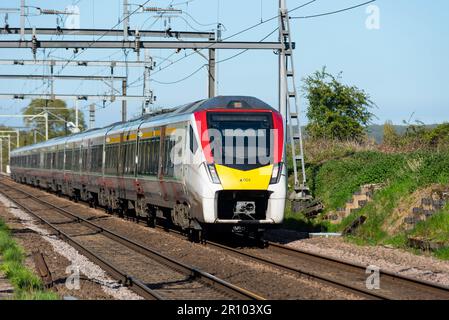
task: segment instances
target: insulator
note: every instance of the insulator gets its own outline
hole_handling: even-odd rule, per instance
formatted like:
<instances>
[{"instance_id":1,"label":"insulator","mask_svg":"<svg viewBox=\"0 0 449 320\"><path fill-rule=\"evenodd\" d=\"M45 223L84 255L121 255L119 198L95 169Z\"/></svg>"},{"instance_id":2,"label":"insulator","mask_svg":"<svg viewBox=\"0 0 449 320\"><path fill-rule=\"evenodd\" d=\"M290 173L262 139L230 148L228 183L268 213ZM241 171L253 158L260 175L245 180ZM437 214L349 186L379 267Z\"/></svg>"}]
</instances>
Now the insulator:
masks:
<instances>
[{"instance_id":1,"label":"insulator","mask_svg":"<svg viewBox=\"0 0 449 320\"><path fill-rule=\"evenodd\" d=\"M220 22L217 26L217 40L219 43L222 39L222 25Z\"/></svg>"},{"instance_id":2,"label":"insulator","mask_svg":"<svg viewBox=\"0 0 449 320\"><path fill-rule=\"evenodd\" d=\"M173 8L168 8L150 7L145 7L144 6L143 11L150 12L155 12L166 13L164 12L171 13L182 13L182 10Z\"/></svg>"},{"instance_id":3,"label":"insulator","mask_svg":"<svg viewBox=\"0 0 449 320\"><path fill-rule=\"evenodd\" d=\"M136 54L139 55L140 51L140 34L137 30L136 32L135 39L135 46L134 51L138 53Z\"/></svg>"},{"instance_id":4,"label":"insulator","mask_svg":"<svg viewBox=\"0 0 449 320\"><path fill-rule=\"evenodd\" d=\"M32 51L34 59L36 58L37 48L37 39L35 34L33 34L32 39Z\"/></svg>"},{"instance_id":5,"label":"insulator","mask_svg":"<svg viewBox=\"0 0 449 320\"><path fill-rule=\"evenodd\" d=\"M42 15L60 15L71 14L65 11L62 11L50 9L38 9Z\"/></svg>"}]
</instances>

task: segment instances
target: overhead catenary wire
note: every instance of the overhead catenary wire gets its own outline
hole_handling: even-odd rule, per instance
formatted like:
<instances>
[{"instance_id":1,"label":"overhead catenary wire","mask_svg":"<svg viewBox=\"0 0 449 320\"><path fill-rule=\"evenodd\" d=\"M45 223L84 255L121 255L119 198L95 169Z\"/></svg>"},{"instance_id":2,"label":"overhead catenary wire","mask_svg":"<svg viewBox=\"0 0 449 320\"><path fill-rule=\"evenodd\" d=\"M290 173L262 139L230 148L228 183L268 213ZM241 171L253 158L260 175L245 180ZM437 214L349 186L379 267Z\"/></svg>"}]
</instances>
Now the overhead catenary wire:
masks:
<instances>
[{"instance_id":1,"label":"overhead catenary wire","mask_svg":"<svg viewBox=\"0 0 449 320\"><path fill-rule=\"evenodd\" d=\"M330 12L319 14L307 16L297 17L290 17L290 19L303 19L319 17L329 15L335 14L351 10L377 1L378 0L371 0L363 3L342 9ZM278 15L264 21L261 18L261 22L252 26L242 30L232 35L225 38L225 40L243 33L248 31L260 25L275 19L280 16ZM191 77L200 71L205 65L203 65L198 69L188 76L177 81L171 82L160 82L153 80L154 82L164 84L175 84L183 81ZM243 54L249 50L247 49L225 59L216 62L217 64L225 62L233 59ZM308 5L317 1L314 0L289 10L289 13ZM162 69L159 70L154 73L155 74L176 63L193 54L192 53L180 59ZM267 38L279 29L276 28L265 37L261 41L265 40Z\"/></svg>"},{"instance_id":2,"label":"overhead catenary wire","mask_svg":"<svg viewBox=\"0 0 449 320\"><path fill-rule=\"evenodd\" d=\"M158 80L152 79L151 81L159 84L168 85L176 84L186 80L190 78L196 74L205 67L208 65L204 64L187 76L175 81L169 82L163 82ZM250 49L245 49L245 50L226 58L222 60L217 61L216 64L224 63L225 62L233 59L247 52ZM278 28L275 28L275 29L261 39L259 42L261 42L265 40L277 31L278 31Z\"/></svg>"},{"instance_id":3,"label":"overhead catenary wire","mask_svg":"<svg viewBox=\"0 0 449 320\"><path fill-rule=\"evenodd\" d=\"M222 40L224 41L229 40L229 39L244 33L257 27L266 23L274 20L280 17L279 13L278 15L272 17L262 22L260 22L256 24L246 28L227 37ZM195 54L195 51L194 51L190 53L168 65L154 72L153 75L154 75L164 70L185 59ZM312 4L314 3L318 0L311 0L292 9L288 10L289 14L290 13ZM211 46L213 45L212 43Z\"/></svg>"},{"instance_id":4,"label":"overhead catenary wire","mask_svg":"<svg viewBox=\"0 0 449 320\"><path fill-rule=\"evenodd\" d=\"M244 29L225 38L222 40L226 40L244 33L279 17L279 13L278 15L254 25ZM177 83L189 78L200 71L206 65L203 65L197 69L193 72L187 76L179 80L171 82L167 82L163 84L168 84ZM182 60L194 54L194 52L192 52L166 66L161 68L154 73L153 74L160 72ZM81 55L85 51L80 51L82 52L75 53L60 70L58 74L60 74L69 63ZM225 62L235 58L241 55L247 51L247 49L230 57L217 61L217 64ZM289 10L289 12L293 12L303 7L316 2L316 0L313 0ZM105 33L93 41L86 49L86 50L90 48L94 43L100 40L104 37L106 33ZM125 19L137 12L137 9L131 13L125 18L121 19L116 25L111 28L111 30L117 26ZM144 6L151 0L148 0L141 5ZM276 29L267 36L269 36L274 33L278 29ZM173 56L176 52L170 55L169 57ZM183 2L183 3L188 3L192 1ZM151 80L156 82L158 80ZM160 84L164 82L159 81ZM164 60L161 64L165 63ZM136 82L130 83L132 84ZM173 1L170 2L173 3Z\"/></svg>"},{"instance_id":5,"label":"overhead catenary wire","mask_svg":"<svg viewBox=\"0 0 449 320\"><path fill-rule=\"evenodd\" d=\"M190 78L196 74L203 69L203 68L207 66L204 64L187 76L181 79L175 81L169 82L164 82L153 79L149 80L151 81L159 84L168 85L176 84L186 80Z\"/></svg>"},{"instance_id":6,"label":"overhead catenary wire","mask_svg":"<svg viewBox=\"0 0 449 320\"><path fill-rule=\"evenodd\" d=\"M102 38L108 34L108 32L113 30L125 20L129 18L136 13L139 9L138 7L137 9L128 14L126 17L124 17L116 23L113 27L106 31L96 39L91 42L88 47L84 50L74 54L67 62L65 65L63 65L58 74L60 74L70 62L75 60L78 57L84 52L91 47L97 42L101 40ZM147 0L140 6L144 6L150 2L152 0Z\"/></svg>"},{"instance_id":7,"label":"overhead catenary wire","mask_svg":"<svg viewBox=\"0 0 449 320\"><path fill-rule=\"evenodd\" d=\"M333 11L329 12L311 15L304 16L290 17L290 19L307 19L321 17L336 14L355 9L366 5L378 1L376 0L370 0L372 1L367 1L363 3L349 7Z\"/></svg>"}]
</instances>

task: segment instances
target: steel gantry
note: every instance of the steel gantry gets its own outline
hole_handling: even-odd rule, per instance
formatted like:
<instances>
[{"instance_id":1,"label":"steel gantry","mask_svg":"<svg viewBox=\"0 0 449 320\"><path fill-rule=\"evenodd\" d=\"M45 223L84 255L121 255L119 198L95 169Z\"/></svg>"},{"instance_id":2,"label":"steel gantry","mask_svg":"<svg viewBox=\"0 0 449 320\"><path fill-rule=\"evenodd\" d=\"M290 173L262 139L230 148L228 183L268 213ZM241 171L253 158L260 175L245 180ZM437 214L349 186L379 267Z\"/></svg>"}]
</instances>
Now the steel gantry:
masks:
<instances>
[{"instance_id":1,"label":"steel gantry","mask_svg":"<svg viewBox=\"0 0 449 320\"><path fill-rule=\"evenodd\" d=\"M11 136L9 135L0 135L0 173L3 173L4 162L3 151L3 139L8 139L8 166L10 163L11 145ZM16 146L17 148L17 145Z\"/></svg>"},{"instance_id":2,"label":"steel gantry","mask_svg":"<svg viewBox=\"0 0 449 320\"><path fill-rule=\"evenodd\" d=\"M20 130L0 130L0 134L16 134L16 147L19 148L20 146Z\"/></svg>"},{"instance_id":3,"label":"steel gantry","mask_svg":"<svg viewBox=\"0 0 449 320\"><path fill-rule=\"evenodd\" d=\"M292 39L286 0L279 0L278 18L279 22L279 40L275 42L222 41L213 33L184 32L180 31L176 32L170 30L158 31L129 30L128 1L124 0L124 8L123 29L74 29L26 29L22 23L21 28L6 28L0 31L0 35L21 35L21 41L14 41L4 40L0 41L0 48L27 49L32 49L35 55L36 49L52 49L61 48L81 50L86 49L112 49L135 50L139 61L139 54L141 49L191 49L196 51L205 50L209 51L208 61L209 97L215 96L215 75L216 69L215 50L273 50L279 55L279 110L284 118L286 129L284 133L285 142L289 138L294 167L294 194L290 197L292 201L310 200L305 172L302 136L301 132L299 99L295 83L295 71L293 63L293 50L295 45ZM37 36L46 35L63 35L68 36L101 36L96 40L42 40ZM0 94L0 98L32 98L36 96L42 97L48 95ZM84 95L84 100L107 99L107 96L94 96ZM169 40L157 41L141 40L145 37L164 37ZM54 95L62 99L80 99L81 96L67 95ZM180 38L194 38L199 39L194 41L173 41ZM131 96L126 96L126 89L122 97L118 96L116 100L124 99L131 100ZM100 40L104 37L123 37L118 40ZM75 65L80 62L74 60L70 60L66 62ZM25 35L33 35L30 40L25 40Z\"/></svg>"},{"instance_id":4,"label":"steel gantry","mask_svg":"<svg viewBox=\"0 0 449 320\"><path fill-rule=\"evenodd\" d=\"M37 118L43 118L45 121L45 139L48 140L48 112L44 112L34 115L12 115L0 114L0 118L21 118L23 119L30 118L31 120Z\"/></svg>"}]
</instances>

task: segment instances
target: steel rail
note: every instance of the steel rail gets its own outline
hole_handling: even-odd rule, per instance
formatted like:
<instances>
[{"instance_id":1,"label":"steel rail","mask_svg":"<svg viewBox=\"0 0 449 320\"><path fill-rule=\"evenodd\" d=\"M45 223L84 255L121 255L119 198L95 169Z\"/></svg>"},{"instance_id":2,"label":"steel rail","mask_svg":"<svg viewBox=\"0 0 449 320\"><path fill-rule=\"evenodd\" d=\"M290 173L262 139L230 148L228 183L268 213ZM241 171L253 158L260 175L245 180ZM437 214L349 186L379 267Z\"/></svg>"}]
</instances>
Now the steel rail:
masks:
<instances>
[{"instance_id":1,"label":"steel rail","mask_svg":"<svg viewBox=\"0 0 449 320\"><path fill-rule=\"evenodd\" d=\"M379 300L389 300L389 297L371 292L371 291L353 287L347 284L340 282L328 277L322 276L318 274L297 268L292 267L270 260L246 253L234 248L209 240L203 240L203 244L209 245L224 251L227 251L235 256L241 256L266 265L277 268L296 275L300 274L301 275L316 279L322 283L348 291L349 291L359 296ZM180 238L185 238L183 233L173 229L166 229L165 227L157 225L156 228L162 231L167 232Z\"/></svg>"},{"instance_id":2,"label":"steel rail","mask_svg":"<svg viewBox=\"0 0 449 320\"><path fill-rule=\"evenodd\" d=\"M389 295L375 292L375 291L354 286L342 281L338 281L332 278L313 272L294 267L247 253L237 249L209 240L205 240L204 243L219 249L227 251L232 254L250 259L254 261L286 271L293 274L308 276L326 284L369 298L384 300L391 300L396 298ZM267 241L263 241L262 245L293 257L300 258L300 255L307 258L312 257L318 260L326 261L331 263L343 265L348 268L357 269L365 273L367 267L360 264L350 262L319 254L308 252L272 242ZM446 295L449 299L449 287L431 282L397 274L392 272L380 270L380 277L388 277L390 281L395 282L399 285L402 284L416 286L417 290L426 291L430 293L434 290L437 295ZM183 233L172 229L169 231L179 237L183 237ZM161 230L168 231L160 226L156 226Z\"/></svg>"},{"instance_id":3,"label":"steel rail","mask_svg":"<svg viewBox=\"0 0 449 320\"><path fill-rule=\"evenodd\" d=\"M276 243L268 241L266 241L268 248L272 248L276 251L295 257L305 256L304 255L325 261L342 265L352 268L356 268L361 271L365 272L366 268L364 265L344 260L321 254L314 253L299 249L290 247ZM440 293L445 293L449 299L449 286L446 286L432 282L418 279L388 271L384 270L380 270L380 276L387 277L395 281L399 280L405 283L409 283L412 285L416 285L421 287L422 289L440 291Z\"/></svg>"},{"instance_id":4,"label":"steel rail","mask_svg":"<svg viewBox=\"0 0 449 320\"><path fill-rule=\"evenodd\" d=\"M22 193L33 199L35 201L51 207L67 217L71 218L80 223L106 236L106 237L123 245L134 251L154 260L176 271L200 280L209 285L219 290L223 290L228 293L238 297L239 299L262 300L266 299L257 294L218 278L208 273L183 263L138 243L102 227L69 211L37 197L25 191L13 186L6 184L2 181L0 184Z\"/></svg>"},{"instance_id":5,"label":"steel rail","mask_svg":"<svg viewBox=\"0 0 449 320\"><path fill-rule=\"evenodd\" d=\"M32 209L14 199L3 190L0 190L1 193L12 202L34 217L41 221L55 231L57 236L70 244L92 261L101 267L109 274L120 283L128 287L134 292L148 300L165 300L162 296L147 286L141 281L121 271L116 267L91 251L67 234L62 231L52 223L36 214ZM6 186L3 182L2 185Z\"/></svg>"},{"instance_id":6,"label":"steel rail","mask_svg":"<svg viewBox=\"0 0 449 320\"><path fill-rule=\"evenodd\" d=\"M264 258L246 253L234 248L208 240L205 243L220 249L225 250L233 254L242 256L264 264L296 274L300 274L314 278L324 283L347 290L366 297L378 299L394 299L394 297L389 296L374 292L370 290L352 286L346 283L312 272L289 266ZM268 241L264 241L264 245L273 250L284 254L298 258L302 255L308 258L311 257L315 259L337 264L365 272L366 266L320 254L309 252ZM392 281L401 282L413 286L417 286L418 290L423 290L432 291L449 296L449 287L438 284L428 281L418 279L406 276L383 270L380 270L380 276L387 277ZM170 229L170 232L180 237L185 237L182 233L176 230ZM166 230L164 227L158 226L158 228Z\"/></svg>"},{"instance_id":7,"label":"steel rail","mask_svg":"<svg viewBox=\"0 0 449 320\"><path fill-rule=\"evenodd\" d=\"M389 300L390 298L384 295L373 292L373 291L352 286L342 281L335 280L333 278L318 274L318 273L290 266L267 259L258 256L243 252L237 249L229 247L225 245L208 240L207 239L206 244L210 245L216 248L230 252L231 254L238 255L269 266L277 268L296 275L301 275L309 277L314 279L324 284L332 286L343 290L348 291L362 297L379 300Z\"/></svg>"}]
</instances>

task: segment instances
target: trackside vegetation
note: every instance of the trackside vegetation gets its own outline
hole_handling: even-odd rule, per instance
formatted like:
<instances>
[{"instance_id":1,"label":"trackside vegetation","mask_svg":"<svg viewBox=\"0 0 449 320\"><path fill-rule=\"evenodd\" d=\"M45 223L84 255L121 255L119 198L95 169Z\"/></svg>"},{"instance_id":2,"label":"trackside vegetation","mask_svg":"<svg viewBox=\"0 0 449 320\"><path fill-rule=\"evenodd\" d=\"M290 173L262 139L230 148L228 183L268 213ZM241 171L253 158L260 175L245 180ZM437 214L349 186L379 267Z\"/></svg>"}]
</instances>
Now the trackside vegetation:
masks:
<instances>
[{"instance_id":1,"label":"trackside vegetation","mask_svg":"<svg viewBox=\"0 0 449 320\"><path fill-rule=\"evenodd\" d=\"M369 136L368 126L375 115L370 112L375 105L370 99L369 95L357 87L342 84L341 72L338 76L331 75L324 68L303 80L303 91L308 103L307 112L309 123L305 128L305 154L308 185L313 196L324 204L324 212L316 217L308 217L300 213L292 213L288 204L285 213L285 227L307 232L316 231L342 232L360 216L365 216L367 220L346 238L354 243L369 245L387 244L408 249L409 239L421 239L427 241L438 242L439 250L433 251L434 255L440 258L449 259L449 210L448 206L419 223L404 225L404 218L408 217L423 191L438 186L445 190L449 190L449 123L434 125L426 125L418 120L416 123L404 122L405 128L399 132L392 122L387 121L383 127L383 133L380 141ZM340 208L345 208L346 204L361 187L369 184L376 184L382 187L374 193L372 200L360 209L356 210L337 224L332 224L326 217L328 213L334 213ZM292 171L292 159L288 158L288 169ZM292 191L293 182L290 178L289 186ZM410 209L406 204L410 202L414 203Z\"/></svg>"},{"instance_id":2,"label":"trackside vegetation","mask_svg":"<svg viewBox=\"0 0 449 320\"><path fill-rule=\"evenodd\" d=\"M403 200L416 191L434 184L449 186L449 152L433 152L419 151L403 153L385 153L380 151L368 150L357 151L345 145L340 148L346 148L346 154L340 149L328 160L321 159L316 163L308 163L307 169L310 188L314 196L322 200L326 211L315 219L307 219L303 215L291 213L287 208L286 217L286 225L302 231L321 231L338 232L343 230L361 214L367 217L366 222L356 230L355 234L347 238L355 243L372 245L387 244L398 247L407 248L407 240L409 236L421 237L433 241L445 242L448 246L434 252L437 257L449 259L449 207L446 207L426 220L417 224L413 229L406 231L400 228L392 233L389 229L390 224L394 223L394 210L400 205ZM323 219L325 214L344 206L354 192L358 191L361 185L372 184L384 184L383 188L375 193L373 200L359 211L353 213L343 220L340 224L334 225Z\"/></svg>"},{"instance_id":3,"label":"trackside vegetation","mask_svg":"<svg viewBox=\"0 0 449 320\"><path fill-rule=\"evenodd\" d=\"M12 239L10 231L6 224L0 218L0 255L2 258L2 262L0 265L0 269L6 276L15 288L14 299L23 300L55 300L59 298L57 294L53 292L45 290L41 279L24 265L25 255L24 250Z\"/></svg>"}]
</instances>

